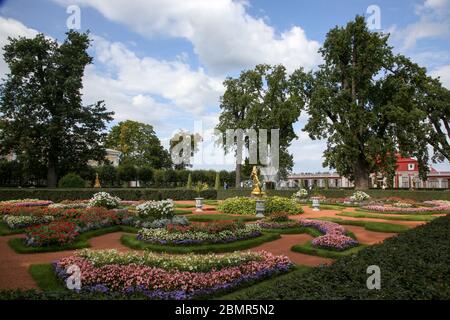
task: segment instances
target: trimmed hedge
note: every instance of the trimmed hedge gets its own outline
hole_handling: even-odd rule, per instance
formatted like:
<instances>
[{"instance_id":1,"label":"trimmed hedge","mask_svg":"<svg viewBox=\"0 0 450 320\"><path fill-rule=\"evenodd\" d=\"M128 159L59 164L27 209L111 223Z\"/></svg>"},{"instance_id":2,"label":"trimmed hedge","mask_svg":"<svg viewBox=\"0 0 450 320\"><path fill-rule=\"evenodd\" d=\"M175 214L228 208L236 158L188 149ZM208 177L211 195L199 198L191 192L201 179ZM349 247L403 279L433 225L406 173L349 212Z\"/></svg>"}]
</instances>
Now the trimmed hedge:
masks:
<instances>
[{"instance_id":1,"label":"trimmed hedge","mask_svg":"<svg viewBox=\"0 0 450 320\"><path fill-rule=\"evenodd\" d=\"M450 215L436 219L425 225L410 230L395 237L387 239L381 244L368 247L351 256L343 257L339 259L331 265L314 268L309 272L304 273L295 271L285 276L221 297L225 299L281 299L285 300L294 299L390 299L398 300L425 299L439 299L446 300L450 299L450 263L450 249ZM367 267L372 265L380 266L381 273L381 290L370 290L365 286L368 278Z\"/></svg>"},{"instance_id":2,"label":"trimmed hedge","mask_svg":"<svg viewBox=\"0 0 450 320\"><path fill-rule=\"evenodd\" d=\"M17 199L34 198L45 200L50 200L56 202L64 200L71 200L88 199L98 192L106 192L125 200L162 200L170 198L174 200L192 200L198 195L194 190L182 189L158 189L136 188L100 188L60 189L30 188L29 189L11 188L2 189L0 191L0 201ZM217 195L217 190L206 190L201 193L201 196L206 199L216 199Z\"/></svg>"},{"instance_id":3,"label":"trimmed hedge","mask_svg":"<svg viewBox=\"0 0 450 320\"><path fill-rule=\"evenodd\" d=\"M397 197L408 199L413 199L418 201L437 200L450 200L450 189L434 190L417 190L413 191L407 190L388 190L373 189L365 191L365 192L374 198ZM251 189L229 189L225 190L219 190L217 193L217 199L221 200L232 197L241 196L249 196L251 192ZM354 193L354 189L320 189L319 193L329 198L336 198L349 197ZM296 188L291 190L267 190L267 195L272 196L278 196L289 197L298 190Z\"/></svg>"}]
</instances>

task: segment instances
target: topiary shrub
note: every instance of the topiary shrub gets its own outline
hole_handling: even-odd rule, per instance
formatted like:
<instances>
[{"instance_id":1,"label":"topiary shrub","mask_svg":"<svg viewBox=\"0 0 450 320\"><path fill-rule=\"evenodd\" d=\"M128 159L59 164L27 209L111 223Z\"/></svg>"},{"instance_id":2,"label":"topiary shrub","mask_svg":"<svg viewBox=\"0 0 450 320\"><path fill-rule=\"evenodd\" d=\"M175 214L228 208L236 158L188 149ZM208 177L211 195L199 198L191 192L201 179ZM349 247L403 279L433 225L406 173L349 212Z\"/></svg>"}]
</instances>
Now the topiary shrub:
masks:
<instances>
[{"instance_id":1,"label":"topiary shrub","mask_svg":"<svg viewBox=\"0 0 450 320\"><path fill-rule=\"evenodd\" d=\"M246 197L235 197L231 198L228 198L218 205L218 210L228 214L235 214L252 215L256 214L256 206L255 199L250 198Z\"/></svg>"},{"instance_id":2,"label":"topiary shrub","mask_svg":"<svg viewBox=\"0 0 450 320\"><path fill-rule=\"evenodd\" d=\"M298 205L295 199L275 196L271 197L267 197L266 199L265 206L265 212L269 214L274 213L281 212L285 212L289 214L289 215L293 215L303 213L303 212L302 208Z\"/></svg>"},{"instance_id":3,"label":"topiary shrub","mask_svg":"<svg viewBox=\"0 0 450 320\"><path fill-rule=\"evenodd\" d=\"M59 180L58 187L61 188L84 188L85 186L85 180L84 180L78 175L74 173L70 173L68 174L67 174Z\"/></svg>"}]
</instances>

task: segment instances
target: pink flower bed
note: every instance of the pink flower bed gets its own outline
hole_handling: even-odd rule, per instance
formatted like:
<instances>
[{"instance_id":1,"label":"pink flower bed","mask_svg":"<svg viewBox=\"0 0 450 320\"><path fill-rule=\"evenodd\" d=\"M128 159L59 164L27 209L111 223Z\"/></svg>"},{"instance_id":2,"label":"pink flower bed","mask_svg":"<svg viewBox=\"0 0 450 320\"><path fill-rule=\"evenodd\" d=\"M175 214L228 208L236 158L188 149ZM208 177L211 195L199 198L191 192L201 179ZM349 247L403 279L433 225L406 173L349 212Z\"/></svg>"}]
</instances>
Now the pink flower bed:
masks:
<instances>
[{"instance_id":1,"label":"pink flower bed","mask_svg":"<svg viewBox=\"0 0 450 320\"><path fill-rule=\"evenodd\" d=\"M308 220L304 219L300 221L301 225L305 227L312 227L325 234L322 236L316 237L311 242L313 246L321 248L341 251L357 245L359 243L354 239L345 235L346 230L340 225L336 223L328 221L314 220Z\"/></svg>"},{"instance_id":2,"label":"pink flower bed","mask_svg":"<svg viewBox=\"0 0 450 320\"><path fill-rule=\"evenodd\" d=\"M365 210L378 212L391 213L408 213L412 214L417 213L442 212L450 212L450 205L445 204L441 203L437 204L438 203L427 203L429 204L436 205L431 207L397 207L390 205L372 205L361 207Z\"/></svg>"},{"instance_id":3,"label":"pink flower bed","mask_svg":"<svg viewBox=\"0 0 450 320\"><path fill-rule=\"evenodd\" d=\"M262 260L258 261L250 261L237 266L227 267L217 270L213 269L208 272L193 272L173 270L166 270L162 268L133 264L127 264L123 265L113 264L96 267L90 260L77 256L66 257L54 263L55 271L60 278L64 279L68 276L65 271L70 265L77 265L81 271L81 280L82 290L88 291L113 292L119 292L125 294L136 293L136 292L144 294L151 298L162 299L188 299L206 294L210 294L218 291L231 288L247 281L258 280L280 272L287 272L293 265L286 256L275 256L270 253L261 251Z\"/></svg>"}]
</instances>

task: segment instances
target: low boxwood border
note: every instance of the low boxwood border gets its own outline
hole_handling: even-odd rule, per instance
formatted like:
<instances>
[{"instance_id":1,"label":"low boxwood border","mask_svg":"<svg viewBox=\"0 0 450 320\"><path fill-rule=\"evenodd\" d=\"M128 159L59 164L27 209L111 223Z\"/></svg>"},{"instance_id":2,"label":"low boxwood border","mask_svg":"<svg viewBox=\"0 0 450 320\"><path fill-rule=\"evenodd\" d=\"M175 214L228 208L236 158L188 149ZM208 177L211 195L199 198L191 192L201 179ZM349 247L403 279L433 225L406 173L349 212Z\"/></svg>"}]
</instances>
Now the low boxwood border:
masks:
<instances>
[{"instance_id":1,"label":"low boxwood border","mask_svg":"<svg viewBox=\"0 0 450 320\"><path fill-rule=\"evenodd\" d=\"M156 252L169 253L216 253L237 251L255 247L263 243L276 240L280 238L279 233L269 233L263 232L261 236L254 238L238 241L230 243L212 244L190 245L176 246L152 244L137 240L135 235L123 235L121 238L121 243L130 248L138 250L147 250Z\"/></svg>"},{"instance_id":2,"label":"low boxwood border","mask_svg":"<svg viewBox=\"0 0 450 320\"><path fill-rule=\"evenodd\" d=\"M345 220L340 218L326 217L322 217L320 218L314 218L314 220L321 220L334 222L343 225L350 225L363 227L369 231L379 232L394 233L399 233L404 232L410 229L410 227L403 225L386 223L382 222L377 222L357 220Z\"/></svg>"},{"instance_id":3,"label":"low boxwood border","mask_svg":"<svg viewBox=\"0 0 450 320\"><path fill-rule=\"evenodd\" d=\"M139 229L129 226L124 226L118 225L116 226L89 231L80 235L74 243L62 246L55 246L37 247L27 246L24 242L24 238L14 238L9 240L8 244L16 253L23 254L29 254L47 252L54 252L70 250L75 250L90 247L89 240L91 238L114 232L122 232L137 233Z\"/></svg>"},{"instance_id":4,"label":"low boxwood border","mask_svg":"<svg viewBox=\"0 0 450 320\"><path fill-rule=\"evenodd\" d=\"M429 221L433 220L437 218L436 216L424 215L392 216L383 215L379 214L356 212L341 212L343 213L338 213L335 215L340 216L348 217L363 218L367 218L380 219L387 220L408 221Z\"/></svg>"},{"instance_id":5,"label":"low boxwood border","mask_svg":"<svg viewBox=\"0 0 450 320\"><path fill-rule=\"evenodd\" d=\"M331 250L319 248L313 246L311 240L306 243L292 246L291 251L295 252L304 253L310 255L318 256L322 257L335 259L352 254L354 254L363 249L369 245L362 244L358 244L360 245L341 251Z\"/></svg>"}]
</instances>

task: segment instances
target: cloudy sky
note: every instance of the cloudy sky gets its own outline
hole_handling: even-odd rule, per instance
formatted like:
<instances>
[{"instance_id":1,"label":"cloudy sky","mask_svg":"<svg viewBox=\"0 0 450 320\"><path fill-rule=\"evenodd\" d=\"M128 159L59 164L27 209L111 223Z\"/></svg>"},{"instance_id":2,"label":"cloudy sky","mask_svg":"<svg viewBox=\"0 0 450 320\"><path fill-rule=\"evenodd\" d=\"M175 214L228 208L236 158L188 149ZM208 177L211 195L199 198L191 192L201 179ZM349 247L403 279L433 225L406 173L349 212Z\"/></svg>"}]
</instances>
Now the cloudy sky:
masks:
<instances>
[{"instance_id":1,"label":"cloudy sky","mask_svg":"<svg viewBox=\"0 0 450 320\"><path fill-rule=\"evenodd\" d=\"M203 127L204 133L217 123L219 112L219 98L224 90L222 83L226 76L237 76L240 71L260 63L283 64L291 71L300 66L308 70L316 68L321 59L317 51L323 42L327 31L337 25L343 25L358 14L371 17L367 10L371 4L380 7L380 31L389 32L395 51L406 55L428 69L429 74L440 77L445 86L450 87L450 0L369 0L349 0L332 2L328 0L262 0L246 1L211 0L0 0L0 44L3 48L8 36L24 36L31 37L40 32L61 42L67 29L68 7L76 4L81 10L81 31L90 30L93 41L90 52L95 62L87 68L84 81L84 100L86 104L105 99L107 107L115 112L115 122L130 119L152 124L165 145L174 132L180 129L191 131ZM295 160L294 172L327 171L322 166L323 141L312 141L301 131L308 117L303 114L295 127L299 138L291 147ZM196 168L231 168L213 148L211 144L205 144L203 163ZM0 58L0 73L2 77L9 70ZM434 167L450 171L449 163Z\"/></svg>"}]
</instances>

